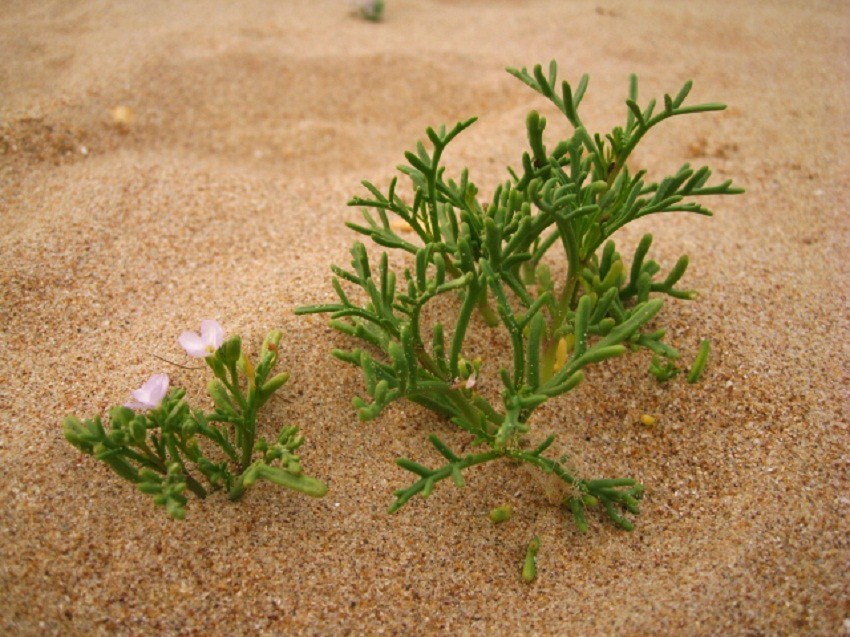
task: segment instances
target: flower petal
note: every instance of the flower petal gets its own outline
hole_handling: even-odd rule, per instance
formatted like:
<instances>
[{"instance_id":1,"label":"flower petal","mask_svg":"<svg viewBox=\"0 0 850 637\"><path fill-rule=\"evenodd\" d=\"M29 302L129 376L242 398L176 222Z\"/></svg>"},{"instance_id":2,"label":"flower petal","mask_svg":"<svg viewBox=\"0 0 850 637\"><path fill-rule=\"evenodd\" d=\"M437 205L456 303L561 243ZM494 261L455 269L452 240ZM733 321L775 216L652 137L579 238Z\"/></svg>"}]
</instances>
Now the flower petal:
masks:
<instances>
[{"instance_id":1,"label":"flower petal","mask_svg":"<svg viewBox=\"0 0 850 637\"><path fill-rule=\"evenodd\" d=\"M135 390L131 392L131 395L139 404L148 406L149 402L149 390L148 392L144 386L143 387Z\"/></svg>"},{"instance_id":2,"label":"flower petal","mask_svg":"<svg viewBox=\"0 0 850 637\"><path fill-rule=\"evenodd\" d=\"M224 340L224 333L223 329L219 323L212 319L208 319L201 322L201 339L206 347L212 347L213 351L212 353L220 347Z\"/></svg>"},{"instance_id":3,"label":"flower petal","mask_svg":"<svg viewBox=\"0 0 850 637\"><path fill-rule=\"evenodd\" d=\"M168 391L170 380L167 374L153 374L144 386L149 389L150 393L149 397L154 406L159 406Z\"/></svg>"},{"instance_id":4,"label":"flower petal","mask_svg":"<svg viewBox=\"0 0 850 637\"><path fill-rule=\"evenodd\" d=\"M150 409L158 407L167 392L170 380L166 374L153 374L143 385L142 387L133 391L131 395L134 400L124 405L132 409Z\"/></svg>"},{"instance_id":5,"label":"flower petal","mask_svg":"<svg viewBox=\"0 0 850 637\"><path fill-rule=\"evenodd\" d=\"M189 355L196 358L203 358L209 355L204 340L196 333L188 331L184 331L179 338L178 342Z\"/></svg>"}]
</instances>

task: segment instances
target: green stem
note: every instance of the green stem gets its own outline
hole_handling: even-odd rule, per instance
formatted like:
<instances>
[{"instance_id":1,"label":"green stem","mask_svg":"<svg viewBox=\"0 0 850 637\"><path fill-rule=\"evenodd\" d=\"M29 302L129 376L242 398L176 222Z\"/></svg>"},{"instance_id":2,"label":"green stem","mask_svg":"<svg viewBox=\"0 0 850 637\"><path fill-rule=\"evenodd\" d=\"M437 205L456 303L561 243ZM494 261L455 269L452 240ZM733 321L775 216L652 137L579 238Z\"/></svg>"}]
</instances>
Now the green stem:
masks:
<instances>
[{"instance_id":1,"label":"green stem","mask_svg":"<svg viewBox=\"0 0 850 637\"><path fill-rule=\"evenodd\" d=\"M575 304L575 297L578 290L578 279L582 264L580 259L578 242L571 223L567 221L556 221L558 227L568 264L567 276L564 287L558 299L557 306L548 330L548 338L544 339L543 350L540 366L540 376L543 383L549 380L554 374L558 347L560 339L554 338L554 334L561 328Z\"/></svg>"},{"instance_id":2,"label":"green stem","mask_svg":"<svg viewBox=\"0 0 850 637\"><path fill-rule=\"evenodd\" d=\"M391 514L396 512L416 494L426 489L426 485L433 485L442 480L454 475L458 472L473 466L487 462L505 456L505 452L501 450L493 450L477 454L469 455L458 461L450 464L430 474L427 478L424 477L409 488L399 493L396 500L390 508L388 512Z\"/></svg>"},{"instance_id":3,"label":"green stem","mask_svg":"<svg viewBox=\"0 0 850 637\"><path fill-rule=\"evenodd\" d=\"M504 454L508 457L528 463L533 465L547 473L552 473L568 484L572 485L576 485L580 482L564 470L560 464L550 459L538 456L526 451L514 450L507 450Z\"/></svg>"},{"instance_id":4,"label":"green stem","mask_svg":"<svg viewBox=\"0 0 850 637\"><path fill-rule=\"evenodd\" d=\"M483 424L486 420L485 416L458 390L450 389L449 390L424 392L418 397L415 392L405 396L410 400L426 406L440 405L440 411L449 418L454 417L462 418L484 433ZM438 394L445 400L437 403L434 394Z\"/></svg>"},{"instance_id":5,"label":"green stem","mask_svg":"<svg viewBox=\"0 0 850 637\"><path fill-rule=\"evenodd\" d=\"M203 499L206 497L207 493L206 489L186 471L186 470L184 465L183 471L186 482L187 487L200 498Z\"/></svg>"},{"instance_id":6,"label":"green stem","mask_svg":"<svg viewBox=\"0 0 850 637\"><path fill-rule=\"evenodd\" d=\"M231 382L229 383L225 382L227 388L234 396L243 412L247 411L248 407L244 396L240 388L235 364L228 365L228 370L231 376Z\"/></svg>"},{"instance_id":7,"label":"green stem","mask_svg":"<svg viewBox=\"0 0 850 637\"><path fill-rule=\"evenodd\" d=\"M246 475L249 471L256 472L252 479L251 484L257 479L264 479L274 483L305 494L312 497L323 497L327 492L327 486L315 478L301 474L295 475L276 467L261 464L247 468L240 475L235 482L228 495L230 500L235 501L241 498L247 488L245 481Z\"/></svg>"},{"instance_id":8,"label":"green stem","mask_svg":"<svg viewBox=\"0 0 850 637\"><path fill-rule=\"evenodd\" d=\"M220 446L223 450L234 463L238 463L239 461L238 455L233 447L227 439L226 434L216 427L220 435L216 437L203 429L199 429L198 433ZM225 421L230 424L234 424L233 421ZM220 422L216 420L209 420L212 422Z\"/></svg>"},{"instance_id":9,"label":"green stem","mask_svg":"<svg viewBox=\"0 0 850 637\"><path fill-rule=\"evenodd\" d=\"M557 354L557 350L560 339L545 339L542 346L543 350L541 355L539 369L541 386L550 380L556 371L555 366Z\"/></svg>"},{"instance_id":10,"label":"green stem","mask_svg":"<svg viewBox=\"0 0 850 637\"><path fill-rule=\"evenodd\" d=\"M572 308L577 287L579 274L581 266L578 242L572 224L568 221L556 221L561 236L568 267L566 282L558 301L556 314L551 326L551 333L555 332L563 323L568 313Z\"/></svg>"},{"instance_id":11,"label":"green stem","mask_svg":"<svg viewBox=\"0 0 850 637\"><path fill-rule=\"evenodd\" d=\"M180 448L183 447L183 453L186 453L185 447L178 441L173 433L164 433L166 445L171 457L171 462L175 462L179 464L186 481L187 487L200 498L203 499L208 495L206 489L196 480L192 476L186 467L186 465L180 453Z\"/></svg>"},{"instance_id":12,"label":"green stem","mask_svg":"<svg viewBox=\"0 0 850 637\"><path fill-rule=\"evenodd\" d=\"M478 311L485 323L489 327L494 327L498 325L499 321L497 313L490 307L486 285L478 300L477 307ZM461 270L452 262L449 255L444 253L446 268L446 272L454 279L460 278L462 274Z\"/></svg>"},{"instance_id":13,"label":"green stem","mask_svg":"<svg viewBox=\"0 0 850 637\"><path fill-rule=\"evenodd\" d=\"M479 313L488 327L494 327L498 325L499 320L497 315L490 306L488 297L487 288L485 287L480 295L477 306Z\"/></svg>"},{"instance_id":14,"label":"green stem","mask_svg":"<svg viewBox=\"0 0 850 637\"><path fill-rule=\"evenodd\" d=\"M126 449L126 455L127 455L142 464L165 474L167 471L166 465L164 464L162 459L151 450L147 444L147 441L143 441L137 446L144 451L146 455L142 456L131 449Z\"/></svg>"},{"instance_id":15,"label":"green stem","mask_svg":"<svg viewBox=\"0 0 850 637\"><path fill-rule=\"evenodd\" d=\"M449 363L452 376L457 377L459 373L458 366L461 349L472 312L475 308L479 291L477 284L471 282L469 287L466 292L458 317L452 339Z\"/></svg>"},{"instance_id":16,"label":"green stem","mask_svg":"<svg viewBox=\"0 0 850 637\"><path fill-rule=\"evenodd\" d=\"M242 453L239 468L240 471L245 471L251 463L254 449L254 445L256 434L256 407L251 405L245 413L242 423L242 449Z\"/></svg>"},{"instance_id":17,"label":"green stem","mask_svg":"<svg viewBox=\"0 0 850 637\"><path fill-rule=\"evenodd\" d=\"M426 176L428 181L428 197L431 225L431 230L434 243L440 242L441 238L441 231L439 225L439 218L437 204L436 182L439 162L442 151L441 147L435 145L434 154L432 159L431 170Z\"/></svg>"}]
</instances>

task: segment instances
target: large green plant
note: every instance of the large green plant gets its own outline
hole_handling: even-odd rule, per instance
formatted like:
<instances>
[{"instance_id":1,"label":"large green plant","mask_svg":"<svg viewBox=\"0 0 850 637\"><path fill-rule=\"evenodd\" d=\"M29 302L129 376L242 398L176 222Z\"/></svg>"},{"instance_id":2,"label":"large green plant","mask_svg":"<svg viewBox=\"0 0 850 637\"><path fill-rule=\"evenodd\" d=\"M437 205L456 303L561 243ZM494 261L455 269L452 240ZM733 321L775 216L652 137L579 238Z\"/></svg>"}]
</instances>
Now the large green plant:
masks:
<instances>
[{"instance_id":1,"label":"large green plant","mask_svg":"<svg viewBox=\"0 0 850 637\"><path fill-rule=\"evenodd\" d=\"M636 514L643 487L631 478L587 479L573 474L560 462L544 455L555 437L529 442L533 411L547 400L569 392L584 380L583 368L643 347L655 353L652 370L661 379L674 375L678 351L663 340L664 330L647 327L668 296L689 300L694 294L677 286L689 263L685 255L663 276L661 266L647 256L653 238L644 236L627 266L609 238L627 223L652 214L674 212L711 213L693 199L742 192L728 181L709 187L710 169L687 166L658 182L647 181L645 171L630 172L627 159L648 131L673 116L724 109L721 104L684 105L692 84L688 81L678 94L638 107L636 78L632 77L625 124L604 136L589 134L577 111L589 81L585 75L575 88L565 81L556 86L557 67L552 61L546 74L541 67L508 71L554 104L573 126L573 135L549 148L544 142L545 118L532 111L526 121L530 149L523 154L521 167L482 204L465 168L457 180L447 179L440 159L449 143L476 120L462 121L451 129L426 130L432 149L420 142L399 170L412 181L412 202L398 195L396 177L385 193L369 182L362 182L370 195L349 202L363 209L364 223L349 226L382 246L411 254L414 262L398 278L384 252L374 268L363 243L354 243L351 270L333 266L336 303L299 308L298 313L329 313L332 327L360 341L363 347L332 352L337 358L362 368L367 396L353 399L361 420L371 420L395 400L406 399L434 410L471 435L479 451L458 455L434 434L428 438L445 461L434 469L403 458L396 463L417 476L413 484L395 493L394 512L419 493L427 497L438 482L449 477L461 487L463 470L501 457L528 464L563 481L569 488L565 502L580 530L587 530L586 508L600 505L618 527L633 528L624 511ZM478 352L467 352L467 336L476 310L488 325L506 329L512 348L512 365L495 373L485 366ZM428 324L422 316L426 305L443 294L457 297L452 325ZM497 376L502 386L501 400L493 402L477 390L483 376ZM546 253L559 248L566 262L566 273L556 280L543 258ZM346 293L343 283L359 288L357 297Z\"/></svg>"}]
</instances>

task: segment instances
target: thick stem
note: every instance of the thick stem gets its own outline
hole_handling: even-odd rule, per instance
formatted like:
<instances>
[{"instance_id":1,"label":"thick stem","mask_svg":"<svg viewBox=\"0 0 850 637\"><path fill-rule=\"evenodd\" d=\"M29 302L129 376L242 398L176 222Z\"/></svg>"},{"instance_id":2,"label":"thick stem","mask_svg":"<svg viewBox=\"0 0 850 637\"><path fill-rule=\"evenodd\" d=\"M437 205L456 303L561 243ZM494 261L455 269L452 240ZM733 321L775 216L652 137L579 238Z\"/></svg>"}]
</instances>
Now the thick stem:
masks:
<instances>
[{"instance_id":1,"label":"thick stem","mask_svg":"<svg viewBox=\"0 0 850 637\"><path fill-rule=\"evenodd\" d=\"M549 380L556 371L555 366L560 339L554 337L555 333L561 328L575 304L575 299L578 289L578 280L582 265L580 258L578 242L571 223L558 220L557 224L568 263L568 269L565 284L558 299L556 310L549 325L547 338L543 341L543 351L540 364L540 376L543 383Z\"/></svg>"},{"instance_id":2,"label":"thick stem","mask_svg":"<svg viewBox=\"0 0 850 637\"><path fill-rule=\"evenodd\" d=\"M186 471L184 466L184 475L186 482L187 488L200 498L203 499L207 496L207 492L205 488Z\"/></svg>"},{"instance_id":3,"label":"thick stem","mask_svg":"<svg viewBox=\"0 0 850 637\"><path fill-rule=\"evenodd\" d=\"M264 465L250 468L258 472L254 479L261 478L293 490L298 491L312 497L322 497L328 492L325 484L315 478L301 474L297 475L287 472L279 468ZM247 488L245 484L246 469L236 480L228 495L230 500L235 501L241 498Z\"/></svg>"},{"instance_id":4,"label":"thick stem","mask_svg":"<svg viewBox=\"0 0 850 637\"><path fill-rule=\"evenodd\" d=\"M545 339L542 346L542 352L539 369L541 386L550 380L556 371L555 367L557 356L557 350L560 339Z\"/></svg>"},{"instance_id":5,"label":"thick stem","mask_svg":"<svg viewBox=\"0 0 850 637\"><path fill-rule=\"evenodd\" d=\"M243 412L247 410L248 407L243 394L239 386L239 382L235 364L227 366L231 376L231 381L228 385L226 382L227 387L237 400L238 403Z\"/></svg>"},{"instance_id":6,"label":"thick stem","mask_svg":"<svg viewBox=\"0 0 850 637\"><path fill-rule=\"evenodd\" d=\"M485 323L489 327L494 327L498 325L499 321L498 316L490 306L486 287L485 286L480 294L477 306L478 311Z\"/></svg>"},{"instance_id":7,"label":"thick stem","mask_svg":"<svg viewBox=\"0 0 850 637\"><path fill-rule=\"evenodd\" d=\"M245 471L251 463L254 449L254 445L256 434L256 418L255 407L251 406L244 414L241 426L242 435L241 436L242 451L239 468L241 472Z\"/></svg>"},{"instance_id":8,"label":"thick stem","mask_svg":"<svg viewBox=\"0 0 850 637\"><path fill-rule=\"evenodd\" d=\"M457 377L459 373L458 366L461 350L463 342L472 312L475 308L479 292L478 285L474 290L471 283L467 290L455 327L455 331L453 335L452 340L449 363L452 376Z\"/></svg>"},{"instance_id":9,"label":"thick stem","mask_svg":"<svg viewBox=\"0 0 850 637\"><path fill-rule=\"evenodd\" d=\"M538 456L526 451L512 450L507 450L505 455L514 459L533 465L547 473L552 473L568 484L572 485L576 485L580 482L574 477L565 471L561 465L552 460Z\"/></svg>"}]
</instances>

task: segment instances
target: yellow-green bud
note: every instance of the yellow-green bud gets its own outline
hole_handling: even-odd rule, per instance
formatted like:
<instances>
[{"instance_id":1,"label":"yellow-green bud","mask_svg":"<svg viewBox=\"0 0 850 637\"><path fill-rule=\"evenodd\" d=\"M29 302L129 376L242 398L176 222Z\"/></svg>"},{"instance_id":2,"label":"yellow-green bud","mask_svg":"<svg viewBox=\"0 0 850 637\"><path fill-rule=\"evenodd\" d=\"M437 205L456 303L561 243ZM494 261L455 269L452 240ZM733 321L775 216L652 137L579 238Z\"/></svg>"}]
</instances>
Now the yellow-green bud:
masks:
<instances>
[{"instance_id":1,"label":"yellow-green bud","mask_svg":"<svg viewBox=\"0 0 850 637\"><path fill-rule=\"evenodd\" d=\"M512 507L509 505L504 505L493 509L490 511L489 516L490 520L495 524L499 524L508 520L512 517L513 511Z\"/></svg>"},{"instance_id":2,"label":"yellow-green bud","mask_svg":"<svg viewBox=\"0 0 850 637\"><path fill-rule=\"evenodd\" d=\"M263 385L261 389L261 397L264 402L275 392L287 382L290 377L289 373L284 372L274 376Z\"/></svg>"},{"instance_id":3,"label":"yellow-green bud","mask_svg":"<svg viewBox=\"0 0 850 637\"><path fill-rule=\"evenodd\" d=\"M265 353L270 351L277 355L279 345L282 339L283 333L279 330L272 330L266 337L263 343L261 351L261 355L265 355Z\"/></svg>"}]
</instances>

